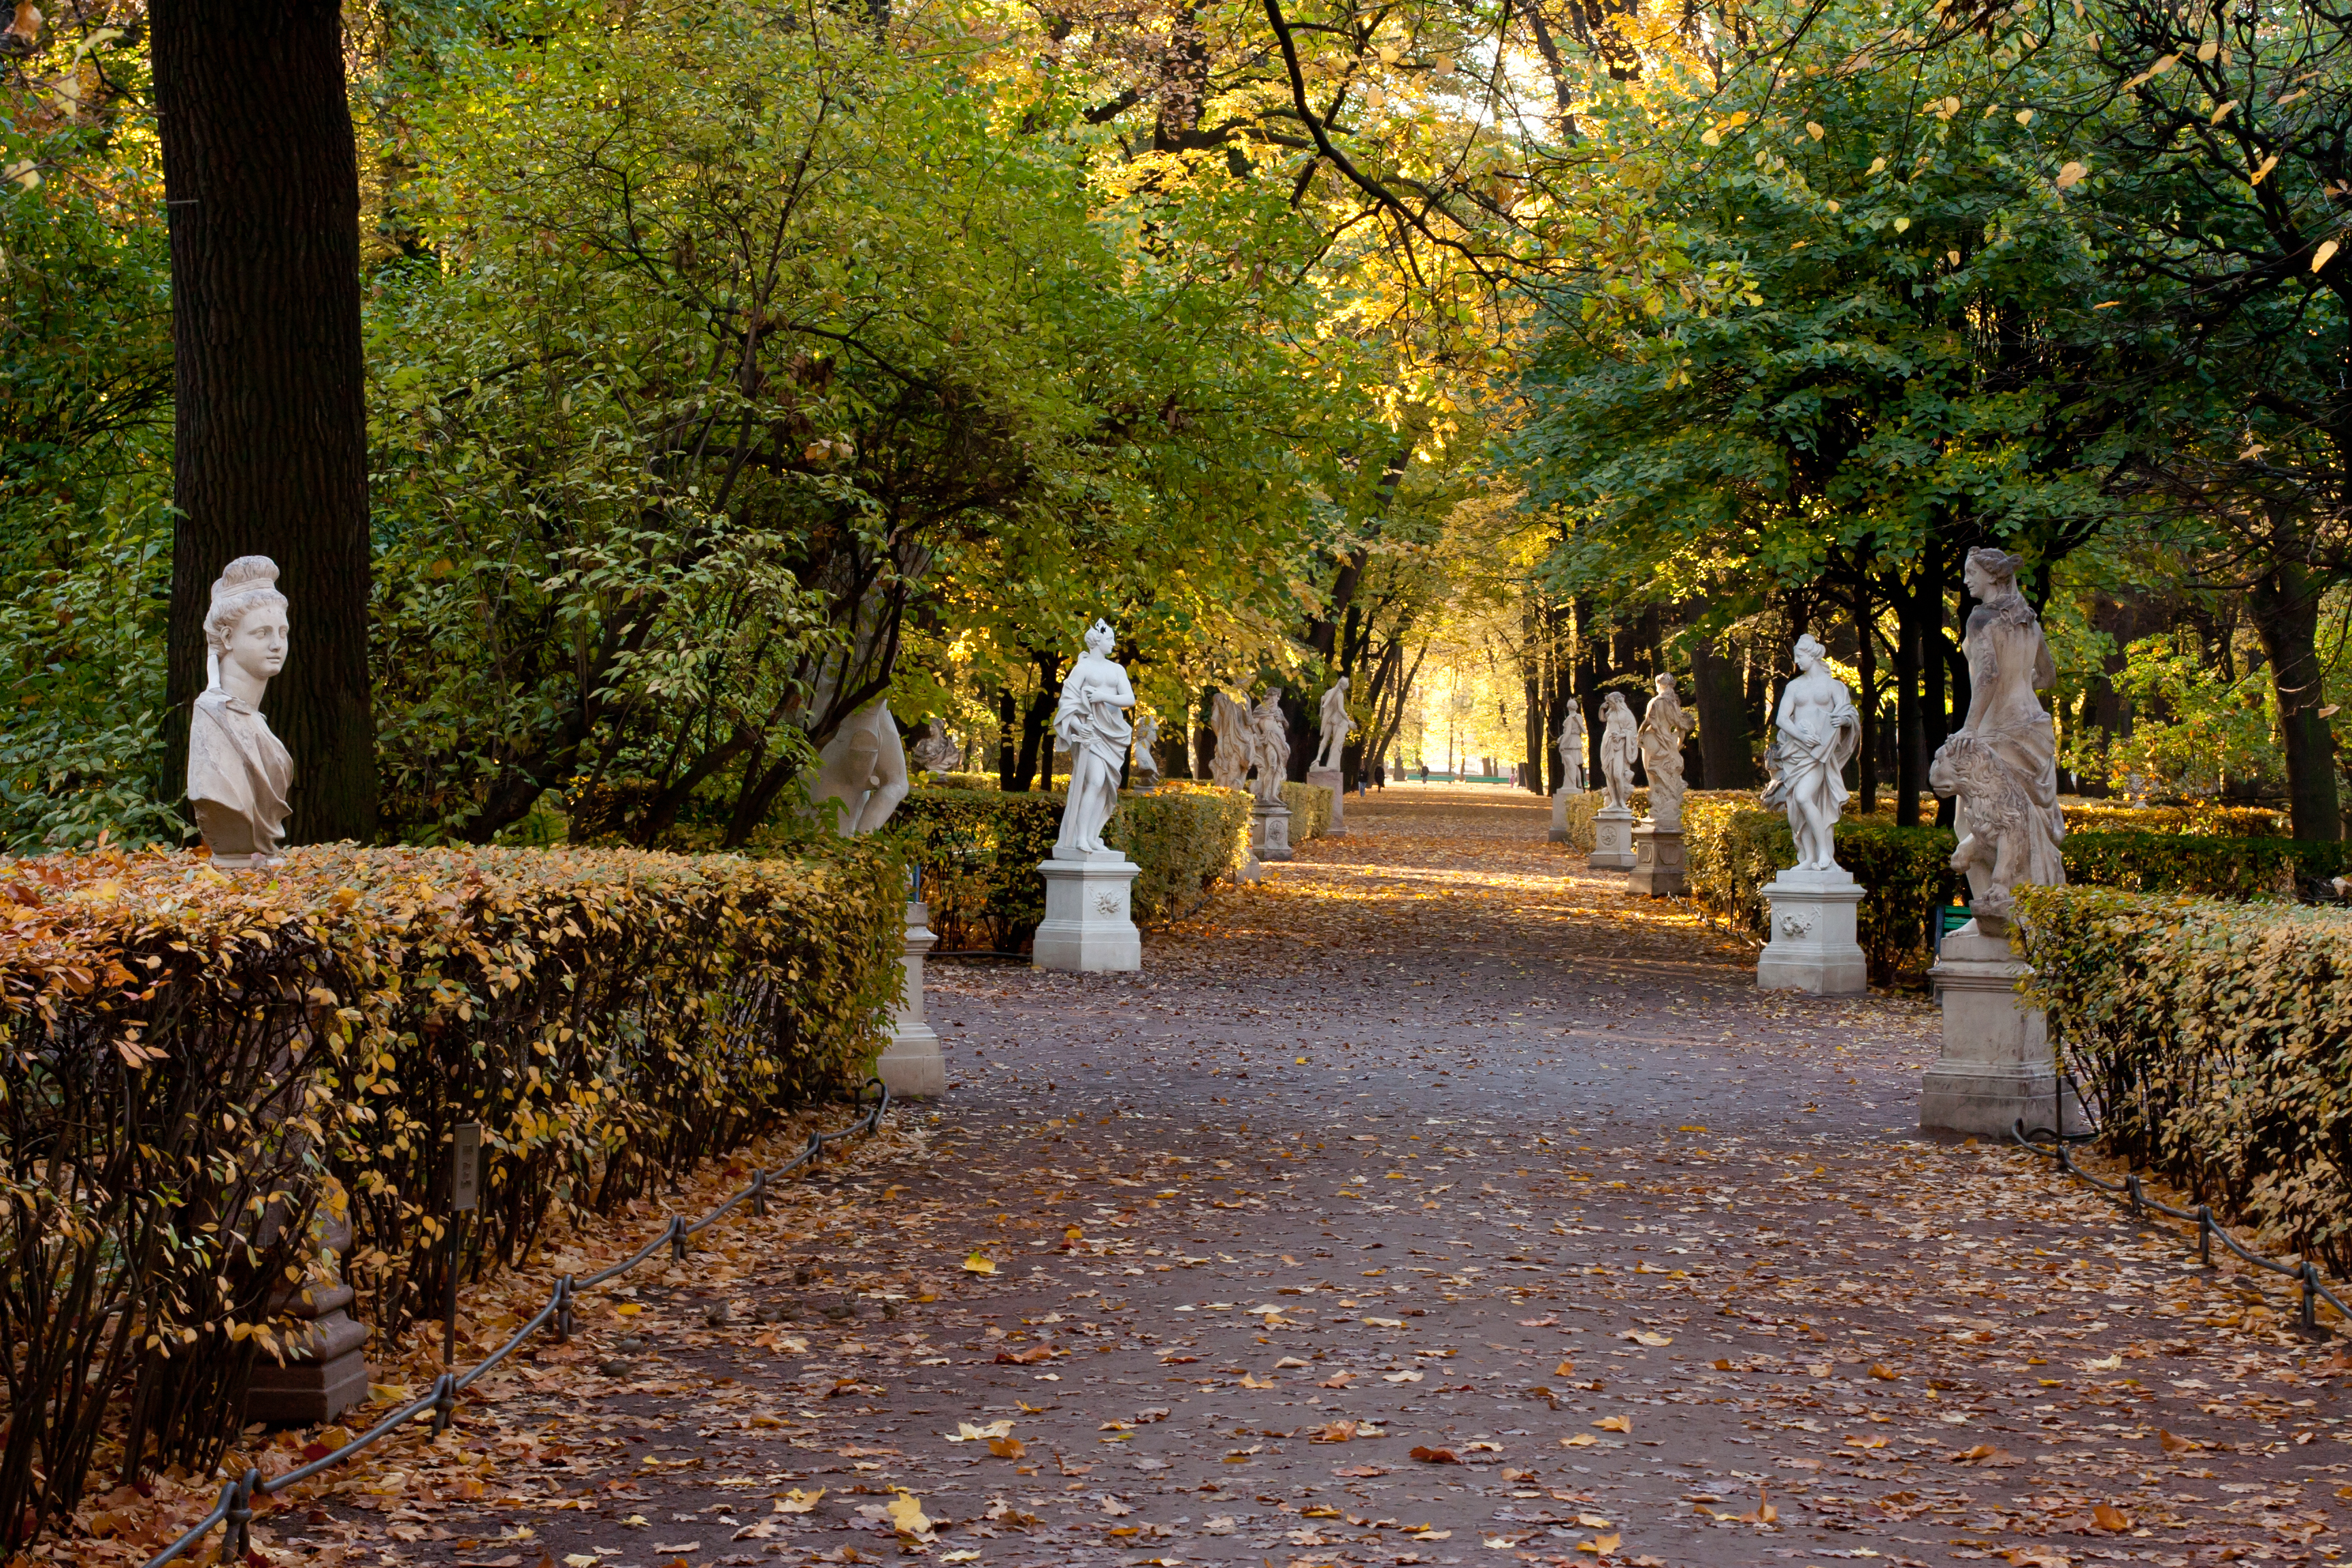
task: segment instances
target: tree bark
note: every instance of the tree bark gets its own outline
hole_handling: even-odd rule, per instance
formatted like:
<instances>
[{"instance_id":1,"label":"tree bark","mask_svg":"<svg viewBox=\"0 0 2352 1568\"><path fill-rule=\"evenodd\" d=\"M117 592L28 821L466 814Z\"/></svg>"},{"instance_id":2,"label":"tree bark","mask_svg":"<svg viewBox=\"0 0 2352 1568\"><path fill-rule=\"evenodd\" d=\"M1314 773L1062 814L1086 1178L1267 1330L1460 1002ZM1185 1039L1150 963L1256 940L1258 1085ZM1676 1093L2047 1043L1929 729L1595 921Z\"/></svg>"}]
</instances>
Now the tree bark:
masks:
<instances>
[{"instance_id":1,"label":"tree bark","mask_svg":"<svg viewBox=\"0 0 2352 1568\"><path fill-rule=\"evenodd\" d=\"M998 700L999 738L998 748L998 772L1000 793L1012 792L1021 788L1018 757L1020 718L1018 699L1009 686L999 688Z\"/></svg>"},{"instance_id":2,"label":"tree bark","mask_svg":"<svg viewBox=\"0 0 2352 1568\"><path fill-rule=\"evenodd\" d=\"M2331 728L2318 711L2324 704L2323 667L2316 650L2317 623L2327 578L2293 562L2281 562L2252 584L2247 598L2250 613L2268 657L2284 740L2293 837L2307 841L2334 841L2343 837Z\"/></svg>"},{"instance_id":3,"label":"tree bark","mask_svg":"<svg viewBox=\"0 0 2352 1568\"><path fill-rule=\"evenodd\" d=\"M1710 638L1694 644L1692 650L1695 699L1698 719L1697 738L1703 756L1703 787L1709 789L1746 788L1756 783L1741 667L1738 660L1722 652Z\"/></svg>"},{"instance_id":4,"label":"tree bark","mask_svg":"<svg viewBox=\"0 0 2352 1568\"><path fill-rule=\"evenodd\" d=\"M283 672L270 683L265 711L292 757L289 842L371 837L375 831L377 786L369 670L370 550L360 300L357 167L344 79L340 7L317 0L254 6L220 0L157 0L152 10L153 65L172 257L175 366L174 466L175 533L168 685L175 755L183 747L190 705L206 683L204 623L213 580L231 558L257 553L276 561L289 604L294 641Z\"/></svg>"},{"instance_id":5,"label":"tree bark","mask_svg":"<svg viewBox=\"0 0 2352 1568\"><path fill-rule=\"evenodd\" d=\"M1896 823L1900 827L1919 826L1919 796L1926 782L1927 752L1922 688L1923 642L1920 587L1916 583L1889 595L1897 617L1897 639L1894 649L1896 691Z\"/></svg>"}]
</instances>

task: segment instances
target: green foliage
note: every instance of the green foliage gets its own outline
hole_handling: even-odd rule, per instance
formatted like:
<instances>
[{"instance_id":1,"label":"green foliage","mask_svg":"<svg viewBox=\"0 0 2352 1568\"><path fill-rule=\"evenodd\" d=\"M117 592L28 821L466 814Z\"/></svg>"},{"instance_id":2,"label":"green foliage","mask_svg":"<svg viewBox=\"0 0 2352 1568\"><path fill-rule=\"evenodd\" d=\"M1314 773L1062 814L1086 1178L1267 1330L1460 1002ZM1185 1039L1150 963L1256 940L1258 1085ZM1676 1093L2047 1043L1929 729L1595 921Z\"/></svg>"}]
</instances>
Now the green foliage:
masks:
<instances>
[{"instance_id":1,"label":"green foliage","mask_svg":"<svg viewBox=\"0 0 2352 1568\"><path fill-rule=\"evenodd\" d=\"M1286 781L1279 786L1284 805L1292 813L1287 837L1293 844L1305 843L1326 833L1329 826L1332 806L1332 793L1329 787Z\"/></svg>"},{"instance_id":2,"label":"green foliage","mask_svg":"<svg viewBox=\"0 0 2352 1568\"><path fill-rule=\"evenodd\" d=\"M912 790L881 834L923 871L923 894L945 950L1024 951L1044 917L1045 885L1036 867L1049 858L1058 833L1065 797L1061 792L1014 792L922 787ZM1149 794L1125 793L1104 832L1105 844L1121 850L1141 868L1130 894L1130 910L1139 923L1175 919L1199 905L1214 881L1241 864L1246 851L1251 802L1243 792L1171 782Z\"/></svg>"},{"instance_id":3,"label":"green foliage","mask_svg":"<svg viewBox=\"0 0 2352 1568\"><path fill-rule=\"evenodd\" d=\"M1864 889L1857 912L1857 937L1875 978L1884 983L1916 958L1923 943L1928 910L1948 901L1957 879L1948 863L1958 841L1948 829L1897 826L1888 821L1864 819L1839 825L1836 856ZM1751 796L1693 797L1685 802L1686 882L1693 900L1762 941L1769 936L1769 909L1759 891L1781 869L1795 865L1797 858L1785 817L1753 805Z\"/></svg>"},{"instance_id":4,"label":"green foliage","mask_svg":"<svg viewBox=\"0 0 2352 1568\"><path fill-rule=\"evenodd\" d=\"M926 773L918 781L920 785L940 789L995 790L1000 788L1001 781L995 773Z\"/></svg>"},{"instance_id":5,"label":"green foliage","mask_svg":"<svg viewBox=\"0 0 2352 1568\"><path fill-rule=\"evenodd\" d=\"M2154 1171L2232 1218L2256 1225L2268 1247L2316 1258L2339 1275L2352 1270L2352 1037L2343 1023L2352 1013L2352 919L2337 912L2072 888L2020 889L2022 943L2035 972L2030 995L2046 1012L2053 1039L2098 1115L2103 1147L2138 1167Z\"/></svg>"}]
</instances>

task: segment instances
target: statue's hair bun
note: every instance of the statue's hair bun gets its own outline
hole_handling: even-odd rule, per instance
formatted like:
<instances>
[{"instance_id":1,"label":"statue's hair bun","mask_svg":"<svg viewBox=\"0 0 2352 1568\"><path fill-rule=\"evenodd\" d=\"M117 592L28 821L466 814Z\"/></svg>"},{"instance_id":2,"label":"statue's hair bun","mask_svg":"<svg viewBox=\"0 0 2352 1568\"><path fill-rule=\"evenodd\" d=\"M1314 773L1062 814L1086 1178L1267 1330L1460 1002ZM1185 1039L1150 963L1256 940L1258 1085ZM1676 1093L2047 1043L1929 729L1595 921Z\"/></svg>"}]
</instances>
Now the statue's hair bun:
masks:
<instances>
[{"instance_id":1,"label":"statue's hair bun","mask_svg":"<svg viewBox=\"0 0 2352 1568\"><path fill-rule=\"evenodd\" d=\"M269 557L258 555L248 555L236 558L228 563L212 587L211 597L215 603L252 589L275 587L280 570Z\"/></svg>"},{"instance_id":2,"label":"statue's hair bun","mask_svg":"<svg viewBox=\"0 0 2352 1568\"><path fill-rule=\"evenodd\" d=\"M215 652L223 649L238 622L250 611L266 605L283 608L287 602L276 584L280 572L274 560L263 555L246 555L228 562L213 585L205 629L208 647Z\"/></svg>"}]
</instances>

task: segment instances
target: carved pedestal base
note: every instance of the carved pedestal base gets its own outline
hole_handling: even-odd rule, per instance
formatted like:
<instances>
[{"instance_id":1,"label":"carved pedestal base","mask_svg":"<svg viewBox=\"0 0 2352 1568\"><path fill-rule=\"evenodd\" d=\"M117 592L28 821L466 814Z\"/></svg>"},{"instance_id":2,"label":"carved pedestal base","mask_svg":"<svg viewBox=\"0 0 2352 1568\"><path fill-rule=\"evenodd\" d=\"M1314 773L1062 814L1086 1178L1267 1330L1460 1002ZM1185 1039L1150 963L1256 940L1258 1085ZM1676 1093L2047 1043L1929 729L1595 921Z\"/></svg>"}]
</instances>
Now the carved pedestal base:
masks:
<instances>
[{"instance_id":1,"label":"carved pedestal base","mask_svg":"<svg viewBox=\"0 0 2352 1568\"><path fill-rule=\"evenodd\" d=\"M1759 961L1757 973L1759 989L1790 989L1827 995L1860 994L1867 990L1867 963L1857 939L1857 907L1863 890L1847 871L1840 868L1825 871L1782 870L1760 890L1769 908L1769 940Z\"/></svg>"},{"instance_id":2,"label":"carved pedestal base","mask_svg":"<svg viewBox=\"0 0 2352 1568\"><path fill-rule=\"evenodd\" d=\"M1551 820L1548 841L1557 844L1570 841L1567 823L1568 788L1564 785L1553 794Z\"/></svg>"},{"instance_id":3,"label":"carved pedestal base","mask_svg":"<svg viewBox=\"0 0 2352 1568\"><path fill-rule=\"evenodd\" d=\"M1037 931L1032 954L1035 969L1066 972L1133 972L1140 969L1140 935L1129 914L1131 887L1140 868L1117 850L1076 853L1060 850L1039 866L1046 885L1045 917Z\"/></svg>"},{"instance_id":4,"label":"carved pedestal base","mask_svg":"<svg viewBox=\"0 0 2352 1568\"><path fill-rule=\"evenodd\" d=\"M1629 875L1629 890L1639 895L1654 897L1679 896L1685 889L1685 843L1680 827L1663 827L1646 819L1633 830L1635 860Z\"/></svg>"},{"instance_id":5,"label":"carved pedestal base","mask_svg":"<svg viewBox=\"0 0 2352 1568\"><path fill-rule=\"evenodd\" d=\"M1292 814L1286 806L1259 803L1254 807L1252 849L1258 860L1268 862L1289 861L1293 857L1289 830Z\"/></svg>"},{"instance_id":6,"label":"carved pedestal base","mask_svg":"<svg viewBox=\"0 0 2352 1568\"><path fill-rule=\"evenodd\" d=\"M1337 837L1348 836L1344 822L1345 793L1342 772L1336 768L1312 768L1307 773L1306 783L1327 788L1332 793L1328 824L1326 829L1326 837Z\"/></svg>"},{"instance_id":7,"label":"carved pedestal base","mask_svg":"<svg viewBox=\"0 0 2352 1568\"><path fill-rule=\"evenodd\" d=\"M1596 815L1594 826L1594 847L1588 858L1588 868L1597 870L1630 870L1635 863L1633 837L1634 819L1630 808L1602 806Z\"/></svg>"},{"instance_id":8,"label":"carved pedestal base","mask_svg":"<svg viewBox=\"0 0 2352 1568\"><path fill-rule=\"evenodd\" d=\"M373 1331L349 1315L355 1292L345 1283L319 1282L273 1300L270 1316L289 1315L302 1321L283 1365L267 1354L257 1358L249 1383L247 1419L274 1426L316 1426L366 1400L369 1380L363 1350ZM320 1244L339 1258L349 1251L353 1234L347 1215L320 1218Z\"/></svg>"},{"instance_id":9,"label":"carved pedestal base","mask_svg":"<svg viewBox=\"0 0 2352 1568\"><path fill-rule=\"evenodd\" d=\"M924 957L938 940L928 928L928 908L921 900L909 900L905 907L901 997L894 1012L892 1034L877 1061L876 1072L895 1099L933 1099L945 1094L946 1074L940 1036L925 1022L924 992Z\"/></svg>"},{"instance_id":10,"label":"carved pedestal base","mask_svg":"<svg viewBox=\"0 0 2352 1568\"><path fill-rule=\"evenodd\" d=\"M2007 936L1987 936L1973 921L1944 938L1940 960L1929 973L1939 993L1943 1021L1942 1054L1937 1063L1922 1076L1921 1129L2005 1139L2021 1118L2028 1129L2051 1126L2063 1115L2065 1131L2084 1130L2080 1106L2062 1091L2042 1011L2024 1005L2013 987L2031 969L2012 954Z\"/></svg>"}]
</instances>

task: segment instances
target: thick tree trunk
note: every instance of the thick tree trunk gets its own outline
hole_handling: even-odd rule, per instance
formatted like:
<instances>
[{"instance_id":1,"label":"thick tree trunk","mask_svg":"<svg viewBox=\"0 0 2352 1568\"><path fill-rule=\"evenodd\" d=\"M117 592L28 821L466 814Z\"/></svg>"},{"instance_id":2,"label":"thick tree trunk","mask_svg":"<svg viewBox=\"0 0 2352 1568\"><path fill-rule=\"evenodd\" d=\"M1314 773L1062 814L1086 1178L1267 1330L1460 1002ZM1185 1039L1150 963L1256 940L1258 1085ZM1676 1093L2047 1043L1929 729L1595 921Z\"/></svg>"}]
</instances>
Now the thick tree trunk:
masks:
<instances>
[{"instance_id":1,"label":"thick tree trunk","mask_svg":"<svg viewBox=\"0 0 2352 1568\"><path fill-rule=\"evenodd\" d=\"M1213 685L1201 689L1198 710L1199 722L1194 731L1196 777L1204 782L1213 779L1217 748L1216 734L1212 722L1214 712L1214 701L1219 689Z\"/></svg>"},{"instance_id":2,"label":"thick tree trunk","mask_svg":"<svg viewBox=\"0 0 2352 1568\"><path fill-rule=\"evenodd\" d=\"M1855 695L1859 728L1856 791L1859 816L1874 815L1878 791L1877 639L1874 631L1875 608L1867 574L1859 576L1854 584L1857 639L1857 670L1861 689Z\"/></svg>"},{"instance_id":3,"label":"thick tree trunk","mask_svg":"<svg viewBox=\"0 0 2352 1568\"><path fill-rule=\"evenodd\" d=\"M999 742L998 746L998 773L1000 792L1013 792L1022 787L1018 756L1020 717L1018 699L1010 687L1001 687L998 695Z\"/></svg>"},{"instance_id":4,"label":"thick tree trunk","mask_svg":"<svg viewBox=\"0 0 2352 1568\"><path fill-rule=\"evenodd\" d=\"M1904 827L1919 825L1919 795L1926 786L1927 750L1922 687L1923 643L1921 604L1923 596L1916 583L1890 595L1896 613L1898 633L1894 653L1896 689L1896 825Z\"/></svg>"},{"instance_id":5,"label":"thick tree trunk","mask_svg":"<svg viewBox=\"0 0 2352 1568\"><path fill-rule=\"evenodd\" d=\"M340 7L316 0L253 6L217 0L158 0L152 11L154 79L170 227L175 348L174 550L168 682L178 748L190 704L205 684L205 622L212 580L236 555L266 554L278 564L294 631L290 655L265 700L268 719L293 758L289 841L299 843L373 836L377 789L369 674L370 552L359 275L357 170L344 79Z\"/></svg>"},{"instance_id":6,"label":"thick tree trunk","mask_svg":"<svg viewBox=\"0 0 2352 1568\"><path fill-rule=\"evenodd\" d=\"M2332 731L2318 710L2324 705L2323 668L2316 650L2316 631L2326 578L2293 563L2282 563L2252 585L2248 596L2249 609L2269 659L2284 747L2293 837L2308 841L2334 841L2343 837Z\"/></svg>"},{"instance_id":7,"label":"thick tree trunk","mask_svg":"<svg viewBox=\"0 0 2352 1568\"><path fill-rule=\"evenodd\" d=\"M1697 738L1703 756L1703 787L1709 789L1747 788L1756 782L1742 668L1738 658L1726 655L1709 639L1695 644L1692 650L1695 698L1698 720Z\"/></svg>"}]
</instances>

